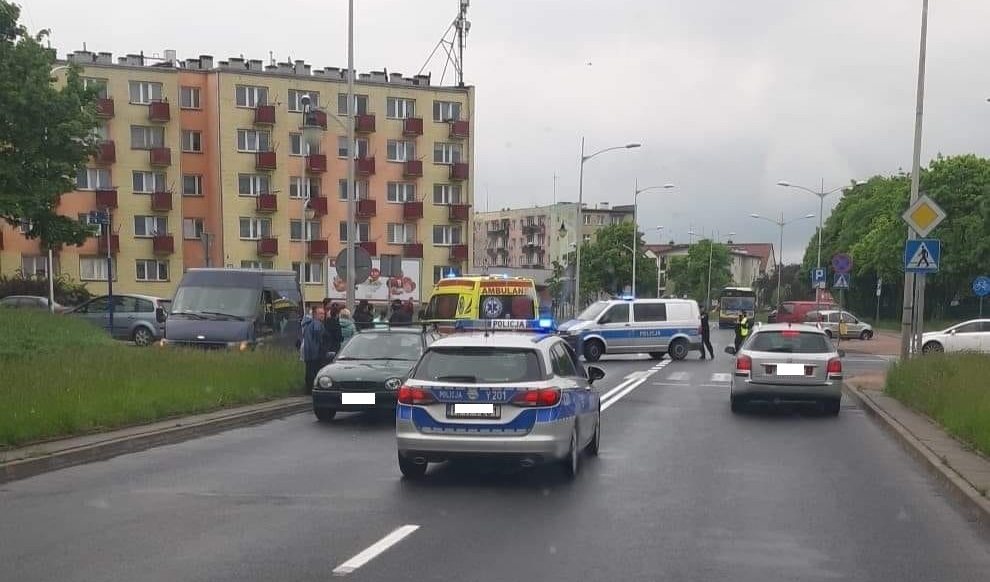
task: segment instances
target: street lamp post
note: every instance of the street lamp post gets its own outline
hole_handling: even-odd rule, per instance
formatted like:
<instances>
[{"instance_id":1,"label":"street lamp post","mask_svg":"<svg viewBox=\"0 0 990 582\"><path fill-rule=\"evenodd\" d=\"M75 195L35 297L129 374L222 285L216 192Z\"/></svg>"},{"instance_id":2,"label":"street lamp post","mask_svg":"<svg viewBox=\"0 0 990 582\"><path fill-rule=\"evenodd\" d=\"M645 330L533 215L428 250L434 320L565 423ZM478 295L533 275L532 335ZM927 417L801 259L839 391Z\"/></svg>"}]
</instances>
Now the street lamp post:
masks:
<instances>
[{"instance_id":1,"label":"street lamp post","mask_svg":"<svg viewBox=\"0 0 990 582\"><path fill-rule=\"evenodd\" d=\"M735 231L728 233L723 237L719 236L718 232L716 229L713 233L713 238L710 242L709 264L708 268L707 285L705 310L708 311L711 307L711 282L713 263L713 252L715 242L721 243L722 238L728 238L736 235Z\"/></svg>"},{"instance_id":2,"label":"street lamp post","mask_svg":"<svg viewBox=\"0 0 990 582\"><path fill-rule=\"evenodd\" d=\"M632 268L632 275L631 290L634 297L636 294L636 274L638 242L638 198L639 194L652 190L667 189L673 189L674 185L669 183L661 186L653 186L642 188L638 188L638 178L635 183L634 190L633 219L633 223Z\"/></svg>"},{"instance_id":3,"label":"street lamp post","mask_svg":"<svg viewBox=\"0 0 990 582\"><path fill-rule=\"evenodd\" d=\"M355 309L356 268L355 261L355 242L357 237L355 219L355 157L356 153L355 138L355 113L354 78L355 74L354 65L354 0L348 0L348 64L347 87L347 132L348 148L347 171L347 241L346 252L347 264L345 301L347 309L353 313Z\"/></svg>"},{"instance_id":4,"label":"street lamp post","mask_svg":"<svg viewBox=\"0 0 990 582\"><path fill-rule=\"evenodd\" d=\"M815 214L810 213L800 217L785 221L782 212L779 220L772 219L755 213L751 213L750 217L767 221L777 225L780 229L778 253L778 270L777 293L777 311L780 312L781 302L781 285L783 261L783 235L784 227L794 222L805 219L814 218Z\"/></svg>"},{"instance_id":5,"label":"street lamp post","mask_svg":"<svg viewBox=\"0 0 990 582\"><path fill-rule=\"evenodd\" d=\"M623 146L615 146L603 149L588 155L585 154L585 138L582 136L581 145L581 158L579 172L579 190L578 201L576 209L576 223L575 227L577 231L576 237L575 266L575 272L574 281L575 285L574 294L574 309L576 314L580 304L580 264L581 248L583 241L582 233L583 231L582 214L583 198L583 172L585 162L605 152L621 149L630 149L642 147L640 143L630 143Z\"/></svg>"},{"instance_id":6,"label":"street lamp post","mask_svg":"<svg viewBox=\"0 0 990 582\"><path fill-rule=\"evenodd\" d=\"M300 288L303 292L303 300L305 304L305 272L308 262L308 243L310 239L309 224L310 216L315 214L311 208L311 192L308 181L306 169L304 163L302 181L299 186L302 201L301 216L301 230L302 250L300 264L299 280ZM310 123L309 116L311 112L311 97L307 94L300 96L300 103L302 111L302 134L301 138L303 142L300 147L307 154L311 153L314 144L319 144L320 136L319 128Z\"/></svg>"}]
</instances>

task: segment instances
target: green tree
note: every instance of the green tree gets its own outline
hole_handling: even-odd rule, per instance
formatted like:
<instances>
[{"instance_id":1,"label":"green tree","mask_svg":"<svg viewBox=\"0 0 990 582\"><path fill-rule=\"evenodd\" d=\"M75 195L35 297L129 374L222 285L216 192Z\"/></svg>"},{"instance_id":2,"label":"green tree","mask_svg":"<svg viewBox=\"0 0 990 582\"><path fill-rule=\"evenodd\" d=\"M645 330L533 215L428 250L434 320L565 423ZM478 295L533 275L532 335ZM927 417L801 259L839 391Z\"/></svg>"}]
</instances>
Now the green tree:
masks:
<instances>
[{"instance_id":1,"label":"green tree","mask_svg":"<svg viewBox=\"0 0 990 582\"><path fill-rule=\"evenodd\" d=\"M709 239L702 239L689 247L687 256L673 257L670 261L668 269L668 280L672 287L670 294L680 296L685 294L703 304L709 295L709 261L711 258L711 290L710 294L713 299L717 298L721 289L732 284L731 265L731 258L728 245L715 243Z\"/></svg>"},{"instance_id":2,"label":"green tree","mask_svg":"<svg viewBox=\"0 0 990 582\"><path fill-rule=\"evenodd\" d=\"M633 223L621 223L606 227L598 231L596 240L592 243L585 243L581 250L581 293L586 298L597 297L600 293L613 294L620 294L625 286L631 284L632 276L632 264L631 243L633 235ZM642 233L638 233L638 256L636 266L636 296L655 297L657 286L657 266L655 260L645 256L645 244Z\"/></svg>"},{"instance_id":3,"label":"green tree","mask_svg":"<svg viewBox=\"0 0 990 582\"><path fill-rule=\"evenodd\" d=\"M810 283L810 274L805 274L802 264L785 264L780 271L781 275L780 285L781 291L781 301L814 299L814 295ZM776 272L762 275L754 282L754 287L757 291L761 306L775 308L778 279Z\"/></svg>"},{"instance_id":4,"label":"green tree","mask_svg":"<svg viewBox=\"0 0 990 582\"><path fill-rule=\"evenodd\" d=\"M0 217L12 225L28 222L32 225L27 237L40 239L45 247L68 243L80 244L89 236L90 230L75 219L57 214L56 209L61 195L74 189L77 170L84 167L95 146L97 122L94 104L95 90L84 89L77 67L68 67L66 84L59 88L53 83L52 70L56 63L56 53L42 44L48 33L43 30L32 37L18 21L21 8L4 0L0 0Z\"/></svg>"}]
</instances>

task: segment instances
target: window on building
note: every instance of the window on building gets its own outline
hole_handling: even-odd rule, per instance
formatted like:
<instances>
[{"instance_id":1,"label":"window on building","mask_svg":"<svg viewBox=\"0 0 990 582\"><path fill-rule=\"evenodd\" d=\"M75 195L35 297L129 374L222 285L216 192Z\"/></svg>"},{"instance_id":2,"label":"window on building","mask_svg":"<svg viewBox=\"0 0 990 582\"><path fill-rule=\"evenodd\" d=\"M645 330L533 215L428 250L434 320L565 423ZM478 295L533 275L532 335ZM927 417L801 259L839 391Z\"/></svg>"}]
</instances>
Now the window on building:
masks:
<instances>
[{"instance_id":1,"label":"window on building","mask_svg":"<svg viewBox=\"0 0 990 582\"><path fill-rule=\"evenodd\" d=\"M182 193L186 196L199 196L203 195L203 176L196 174L184 174L182 180L183 188Z\"/></svg>"},{"instance_id":2,"label":"window on building","mask_svg":"<svg viewBox=\"0 0 990 582\"><path fill-rule=\"evenodd\" d=\"M261 130L237 129L237 143L238 151L243 152L251 152L270 151L271 135L269 131L265 130Z\"/></svg>"},{"instance_id":3,"label":"window on building","mask_svg":"<svg viewBox=\"0 0 990 582\"><path fill-rule=\"evenodd\" d=\"M462 244L462 228L459 226L445 225L434 225L433 230L433 244L436 246L446 246Z\"/></svg>"},{"instance_id":4,"label":"window on building","mask_svg":"<svg viewBox=\"0 0 990 582\"><path fill-rule=\"evenodd\" d=\"M129 102L135 104L149 104L154 101L162 101L162 83L142 81L129 81Z\"/></svg>"},{"instance_id":5,"label":"window on building","mask_svg":"<svg viewBox=\"0 0 990 582\"><path fill-rule=\"evenodd\" d=\"M462 148L460 144L456 143L436 142L434 145L434 157L433 162L437 164L452 164L462 162Z\"/></svg>"},{"instance_id":6,"label":"window on building","mask_svg":"<svg viewBox=\"0 0 990 582\"><path fill-rule=\"evenodd\" d=\"M264 174L238 174L238 181L239 195L244 196L256 196L270 193L270 179L268 175Z\"/></svg>"},{"instance_id":7,"label":"window on building","mask_svg":"<svg viewBox=\"0 0 990 582\"><path fill-rule=\"evenodd\" d=\"M271 237L271 231L272 221L268 218L259 218L241 217L239 220L239 230L240 238L244 240L256 240Z\"/></svg>"},{"instance_id":8,"label":"window on building","mask_svg":"<svg viewBox=\"0 0 990 582\"><path fill-rule=\"evenodd\" d=\"M606 219L606 215L598 215L596 218L596 224L600 226L605 224Z\"/></svg>"},{"instance_id":9,"label":"window on building","mask_svg":"<svg viewBox=\"0 0 990 582\"><path fill-rule=\"evenodd\" d=\"M85 281L107 281L108 275L108 263L106 257L98 256L90 257L80 256L79 261L79 270L80 280ZM111 268L114 280L117 280L117 271L115 261L111 258Z\"/></svg>"},{"instance_id":10,"label":"window on building","mask_svg":"<svg viewBox=\"0 0 990 582\"><path fill-rule=\"evenodd\" d=\"M434 184L433 193L433 203L436 205L449 205L462 203L462 191L460 185L452 184Z\"/></svg>"},{"instance_id":11,"label":"window on building","mask_svg":"<svg viewBox=\"0 0 990 582\"><path fill-rule=\"evenodd\" d=\"M611 224L614 225L621 224L623 220L621 216L612 216L611 219Z\"/></svg>"},{"instance_id":12,"label":"window on building","mask_svg":"<svg viewBox=\"0 0 990 582\"><path fill-rule=\"evenodd\" d=\"M368 157L369 147L369 141L365 138L355 138L356 152L355 159ZM338 136L338 157L342 158L346 158L348 154L347 139L343 136Z\"/></svg>"},{"instance_id":13,"label":"window on building","mask_svg":"<svg viewBox=\"0 0 990 582\"><path fill-rule=\"evenodd\" d=\"M290 177L289 194L289 198L302 199L321 196L321 183L319 178L309 177L301 177L296 176Z\"/></svg>"},{"instance_id":14,"label":"window on building","mask_svg":"<svg viewBox=\"0 0 990 582\"><path fill-rule=\"evenodd\" d=\"M461 104L457 102L441 101L434 101L433 106L433 120L436 122L446 122L458 120L460 119Z\"/></svg>"},{"instance_id":15,"label":"window on building","mask_svg":"<svg viewBox=\"0 0 990 582\"><path fill-rule=\"evenodd\" d=\"M592 215L588 214L583 214L583 221L584 225L591 225L592 223Z\"/></svg>"},{"instance_id":16,"label":"window on building","mask_svg":"<svg viewBox=\"0 0 990 582\"><path fill-rule=\"evenodd\" d=\"M355 180L355 194L354 199L357 200L368 199L368 182L364 180ZM342 201L347 201L347 179L341 179L338 183L339 187L338 192L338 199Z\"/></svg>"},{"instance_id":17,"label":"window on building","mask_svg":"<svg viewBox=\"0 0 990 582\"><path fill-rule=\"evenodd\" d=\"M106 189L111 188L110 171L104 168L81 168L77 173L76 181L78 190L87 190Z\"/></svg>"},{"instance_id":18,"label":"window on building","mask_svg":"<svg viewBox=\"0 0 990 582\"><path fill-rule=\"evenodd\" d=\"M298 280L300 273L300 268L303 267L303 281L307 284L321 284L323 281L323 263L318 261L302 263L296 262L292 262L292 268Z\"/></svg>"},{"instance_id":19,"label":"window on building","mask_svg":"<svg viewBox=\"0 0 990 582\"><path fill-rule=\"evenodd\" d=\"M296 156L320 154L320 148L318 143L309 143L304 141L301 133L289 133L290 145L290 155Z\"/></svg>"},{"instance_id":20,"label":"window on building","mask_svg":"<svg viewBox=\"0 0 990 582\"><path fill-rule=\"evenodd\" d=\"M162 172L138 171L132 171L132 188L134 193L139 194L146 194L166 191L166 174Z\"/></svg>"},{"instance_id":21,"label":"window on building","mask_svg":"<svg viewBox=\"0 0 990 582\"><path fill-rule=\"evenodd\" d=\"M274 268L274 261L266 261L246 260L242 260L240 264L240 268L245 269L265 269L270 270Z\"/></svg>"},{"instance_id":22,"label":"window on building","mask_svg":"<svg viewBox=\"0 0 990 582\"><path fill-rule=\"evenodd\" d=\"M185 239L192 240L201 239L204 231L204 219L200 218L183 218L183 238Z\"/></svg>"},{"instance_id":23,"label":"window on building","mask_svg":"<svg viewBox=\"0 0 990 582\"><path fill-rule=\"evenodd\" d=\"M354 95L355 106L355 115L364 115L368 113L368 104L369 100L367 95ZM347 98L347 94L338 94L338 115L348 115Z\"/></svg>"},{"instance_id":24,"label":"window on building","mask_svg":"<svg viewBox=\"0 0 990 582\"><path fill-rule=\"evenodd\" d=\"M92 130L92 134L97 141L101 142L109 140L109 129L106 123L101 123Z\"/></svg>"},{"instance_id":25,"label":"window on building","mask_svg":"<svg viewBox=\"0 0 990 582\"><path fill-rule=\"evenodd\" d=\"M101 232L101 226L96 216L89 213L78 213L77 218L80 223L89 227L92 236L98 236Z\"/></svg>"},{"instance_id":26,"label":"window on building","mask_svg":"<svg viewBox=\"0 0 990 582\"><path fill-rule=\"evenodd\" d=\"M186 130L182 130L182 152L201 153L202 151L202 134L200 131Z\"/></svg>"},{"instance_id":27,"label":"window on building","mask_svg":"<svg viewBox=\"0 0 990 582\"><path fill-rule=\"evenodd\" d=\"M159 126L131 126L130 130L131 144L131 149L145 150L157 147L164 147L165 137L164 128Z\"/></svg>"},{"instance_id":28,"label":"window on building","mask_svg":"<svg viewBox=\"0 0 990 582\"><path fill-rule=\"evenodd\" d=\"M460 271L456 268L443 266L435 266L433 269L433 282L435 283L444 278L460 275Z\"/></svg>"},{"instance_id":29,"label":"window on building","mask_svg":"<svg viewBox=\"0 0 990 582\"><path fill-rule=\"evenodd\" d=\"M104 99L109 97L108 90L108 80L104 78L83 77L82 80L84 88L95 90L97 98Z\"/></svg>"},{"instance_id":30,"label":"window on building","mask_svg":"<svg viewBox=\"0 0 990 582\"><path fill-rule=\"evenodd\" d=\"M134 218L134 231L135 237L152 237L159 234L166 234L168 231L167 217L161 216L156 216L136 215Z\"/></svg>"},{"instance_id":31,"label":"window on building","mask_svg":"<svg viewBox=\"0 0 990 582\"><path fill-rule=\"evenodd\" d=\"M138 259L136 262L136 280L149 282L160 281L169 281L169 262L152 259Z\"/></svg>"},{"instance_id":32,"label":"window on building","mask_svg":"<svg viewBox=\"0 0 990 582\"><path fill-rule=\"evenodd\" d=\"M296 241L307 240L318 240L322 238L321 227L321 222L317 220L307 221L306 228L305 239L303 239L302 226L303 222L300 220L290 220L290 240Z\"/></svg>"},{"instance_id":33,"label":"window on building","mask_svg":"<svg viewBox=\"0 0 990 582\"><path fill-rule=\"evenodd\" d=\"M27 276L34 276L47 278L49 274L47 256L43 255L22 255L21 272ZM54 263L54 273L56 276L60 272L58 258L56 255Z\"/></svg>"},{"instance_id":34,"label":"window on building","mask_svg":"<svg viewBox=\"0 0 990 582\"><path fill-rule=\"evenodd\" d=\"M290 112L302 112L303 110L301 102L301 97L307 94L310 98L310 108L313 109L319 107L319 92L314 91L290 89L288 92L288 101L287 105Z\"/></svg>"},{"instance_id":35,"label":"window on building","mask_svg":"<svg viewBox=\"0 0 990 582\"><path fill-rule=\"evenodd\" d=\"M415 117L415 100L406 98L388 97L386 101L387 107L387 118L402 119Z\"/></svg>"},{"instance_id":36,"label":"window on building","mask_svg":"<svg viewBox=\"0 0 990 582\"><path fill-rule=\"evenodd\" d=\"M357 222L356 227L357 237L355 242L366 242L370 240L370 224L365 222ZM341 242L349 242L347 236L347 222L342 220L339 224L339 233Z\"/></svg>"},{"instance_id":37,"label":"window on building","mask_svg":"<svg viewBox=\"0 0 990 582\"><path fill-rule=\"evenodd\" d=\"M389 244L408 244L416 242L416 225L403 223L389 223L387 226L387 239Z\"/></svg>"},{"instance_id":38,"label":"window on building","mask_svg":"<svg viewBox=\"0 0 990 582\"><path fill-rule=\"evenodd\" d=\"M584 244L585 243L590 243L592 239L591 235L589 234L584 234L582 238Z\"/></svg>"},{"instance_id":39,"label":"window on building","mask_svg":"<svg viewBox=\"0 0 990 582\"><path fill-rule=\"evenodd\" d=\"M184 86L180 88L180 108L185 109L201 109L200 92L200 87Z\"/></svg>"},{"instance_id":40,"label":"window on building","mask_svg":"<svg viewBox=\"0 0 990 582\"><path fill-rule=\"evenodd\" d=\"M412 202L416 200L416 184L412 182L389 182L387 185L387 201L395 203Z\"/></svg>"},{"instance_id":41,"label":"window on building","mask_svg":"<svg viewBox=\"0 0 990 582\"><path fill-rule=\"evenodd\" d=\"M257 108L256 107L268 104L268 87L256 86L238 85L235 89L235 98L237 107Z\"/></svg>"},{"instance_id":42,"label":"window on building","mask_svg":"<svg viewBox=\"0 0 990 582\"><path fill-rule=\"evenodd\" d=\"M387 140L387 160L393 162L403 162L416 159L415 142L410 140Z\"/></svg>"}]
</instances>

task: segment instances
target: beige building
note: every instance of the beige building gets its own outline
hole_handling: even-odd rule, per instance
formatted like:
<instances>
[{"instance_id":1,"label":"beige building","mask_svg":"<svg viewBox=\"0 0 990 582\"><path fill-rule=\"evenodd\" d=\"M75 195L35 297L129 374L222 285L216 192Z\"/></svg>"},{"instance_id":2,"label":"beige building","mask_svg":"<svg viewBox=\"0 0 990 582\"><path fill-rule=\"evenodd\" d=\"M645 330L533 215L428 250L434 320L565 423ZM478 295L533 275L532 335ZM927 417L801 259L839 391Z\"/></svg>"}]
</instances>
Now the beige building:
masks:
<instances>
[{"instance_id":1,"label":"beige building","mask_svg":"<svg viewBox=\"0 0 990 582\"><path fill-rule=\"evenodd\" d=\"M776 264L773 244L768 243L728 243L731 260L730 269L733 283L738 286L751 287L760 276L774 273ZM662 295L674 290L668 290L667 274L671 258L682 256L687 256L691 246L687 244L662 244L658 245L647 245L646 255L656 261L659 275L658 280L658 294Z\"/></svg>"}]
</instances>

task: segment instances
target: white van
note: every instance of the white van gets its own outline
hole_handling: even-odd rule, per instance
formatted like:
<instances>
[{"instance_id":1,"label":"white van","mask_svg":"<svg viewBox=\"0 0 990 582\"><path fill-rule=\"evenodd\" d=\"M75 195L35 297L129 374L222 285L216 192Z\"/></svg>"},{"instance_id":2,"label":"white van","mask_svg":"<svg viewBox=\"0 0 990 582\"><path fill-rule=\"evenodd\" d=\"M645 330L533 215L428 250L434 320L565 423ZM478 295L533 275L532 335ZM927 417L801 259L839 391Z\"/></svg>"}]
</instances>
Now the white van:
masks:
<instances>
[{"instance_id":1,"label":"white van","mask_svg":"<svg viewBox=\"0 0 990 582\"><path fill-rule=\"evenodd\" d=\"M593 303L576 318L559 326L558 330L571 346L589 362L597 361L604 354L648 353L653 359L660 359L667 353L673 360L683 360L691 350L701 349L700 308L694 300L680 299L616 299Z\"/></svg>"}]
</instances>

